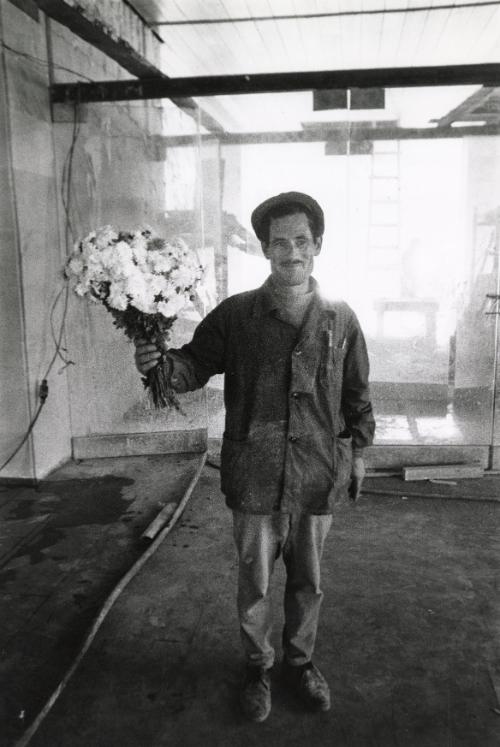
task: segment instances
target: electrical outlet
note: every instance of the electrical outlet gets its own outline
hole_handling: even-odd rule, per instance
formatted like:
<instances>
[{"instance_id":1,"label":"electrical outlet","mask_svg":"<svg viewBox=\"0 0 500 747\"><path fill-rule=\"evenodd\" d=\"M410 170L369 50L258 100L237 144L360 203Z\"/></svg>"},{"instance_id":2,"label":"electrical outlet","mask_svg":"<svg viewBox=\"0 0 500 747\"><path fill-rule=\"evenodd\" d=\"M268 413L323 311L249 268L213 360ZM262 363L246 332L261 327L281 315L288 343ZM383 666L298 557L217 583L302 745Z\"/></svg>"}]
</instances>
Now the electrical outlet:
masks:
<instances>
[{"instance_id":1,"label":"electrical outlet","mask_svg":"<svg viewBox=\"0 0 500 747\"><path fill-rule=\"evenodd\" d=\"M38 396L41 403L44 403L47 398L48 394L48 384L47 379L44 379L39 383L38 388Z\"/></svg>"}]
</instances>

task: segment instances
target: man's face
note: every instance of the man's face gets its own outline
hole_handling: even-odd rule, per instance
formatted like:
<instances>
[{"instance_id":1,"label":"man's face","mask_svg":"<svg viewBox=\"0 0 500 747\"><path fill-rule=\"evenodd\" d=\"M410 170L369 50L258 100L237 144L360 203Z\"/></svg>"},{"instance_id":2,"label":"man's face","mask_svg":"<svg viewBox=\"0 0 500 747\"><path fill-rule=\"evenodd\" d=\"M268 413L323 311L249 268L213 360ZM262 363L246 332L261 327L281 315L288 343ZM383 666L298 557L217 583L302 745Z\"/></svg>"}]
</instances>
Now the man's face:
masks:
<instances>
[{"instance_id":1,"label":"man's face","mask_svg":"<svg viewBox=\"0 0 500 747\"><path fill-rule=\"evenodd\" d=\"M265 257L270 260L273 279L280 285L289 286L301 285L307 281L313 269L314 257L318 255L321 249L322 237L314 239L305 213L297 213L270 220L269 244L262 243L262 247Z\"/></svg>"}]
</instances>

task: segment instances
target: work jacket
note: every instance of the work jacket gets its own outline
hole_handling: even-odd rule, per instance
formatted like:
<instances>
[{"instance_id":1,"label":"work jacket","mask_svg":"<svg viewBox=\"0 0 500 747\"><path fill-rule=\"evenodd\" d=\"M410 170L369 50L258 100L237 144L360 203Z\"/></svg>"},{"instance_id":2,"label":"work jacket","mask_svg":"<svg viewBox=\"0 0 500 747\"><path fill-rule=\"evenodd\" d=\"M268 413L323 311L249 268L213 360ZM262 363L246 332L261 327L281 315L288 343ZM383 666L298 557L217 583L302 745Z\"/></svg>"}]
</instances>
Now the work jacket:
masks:
<instances>
[{"instance_id":1,"label":"work jacket","mask_svg":"<svg viewBox=\"0 0 500 747\"><path fill-rule=\"evenodd\" d=\"M225 428L221 454L221 487L229 507L247 513L270 514L275 511L329 514L337 503L347 500L347 488L350 478L353 447L360 449L370 444L373 438L374 422L368 387L369 364L364 338L355 314L346 303L325 301L319 294L316 281L312 279L314 292L303 322L285 361L287 370L285 416L277 419L263 417L261 401L264 386L273 386L273 376L280 376L279 367L269 367L267 359L271 354L268 335L272 333L271 321L277 305L267 281L261 288L229 297L208 314L195 331L192 341L177 350L169 350L168 357L172 385L179 393L203 386L215 373L224 373Z\"/></svg>"}]
</instances>

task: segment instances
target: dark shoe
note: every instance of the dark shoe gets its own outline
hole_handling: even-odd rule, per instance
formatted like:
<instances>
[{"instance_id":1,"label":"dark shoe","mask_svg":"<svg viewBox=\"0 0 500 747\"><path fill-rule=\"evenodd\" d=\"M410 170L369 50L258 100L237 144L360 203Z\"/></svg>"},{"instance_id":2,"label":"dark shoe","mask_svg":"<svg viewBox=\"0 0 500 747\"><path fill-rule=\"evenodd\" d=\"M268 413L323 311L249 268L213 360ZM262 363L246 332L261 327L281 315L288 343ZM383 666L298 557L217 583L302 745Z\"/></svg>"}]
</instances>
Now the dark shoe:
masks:
<instances>
[{"instance_id":1,"label":"dark shoe","mask_svg":"<svg viewBox=\"0 0 500 747\"><path fill-rule=\"evenodd\" d=\"M302 700L309 708L319 711L328 711L331 706L330 693L328 684L318 668L314 666L311 662L298 666L291 666L288 662L284 661L283 666L283 673L287 681L293 688Z\"/></svg>"},{"instance_id":2,"label":"dark shoe","mask_svg":"<svg viewBox=\"0 0 500 747\"><path fill-rule=\"evenodd\" d=\"M243 712L248 719L254 722L262 722L268 717L271 710L271 689L270 670L262 667L248 666L246 672L245 678L240 696L240 703Z\"/></svg>"}]
</instances>

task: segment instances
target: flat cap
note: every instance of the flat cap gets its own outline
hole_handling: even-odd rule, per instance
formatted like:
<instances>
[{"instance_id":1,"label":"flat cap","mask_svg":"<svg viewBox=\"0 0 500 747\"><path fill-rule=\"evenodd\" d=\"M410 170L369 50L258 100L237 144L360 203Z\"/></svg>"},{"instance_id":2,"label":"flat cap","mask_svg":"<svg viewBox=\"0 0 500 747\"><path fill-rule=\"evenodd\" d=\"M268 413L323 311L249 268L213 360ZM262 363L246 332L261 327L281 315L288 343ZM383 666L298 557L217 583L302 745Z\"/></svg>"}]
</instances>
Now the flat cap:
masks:
<instances>
[{"instance_id":1,"label":"flat cap","mask_svg":"<svg viewBox=\"0 0 500 747\"><path fill-rule=\"evenodd\" d=\"M262 226L267 214L272 210L279 207L298 204L309 210L314 216L319 235L322 235L324 231L324 214L322 209L318 203L310 196L304 193L292 191L278 194L267 199L256 207L252 213L251 218L252 226L258 238L262 241L264 237Z\"/></svg>"}]
</instances>

